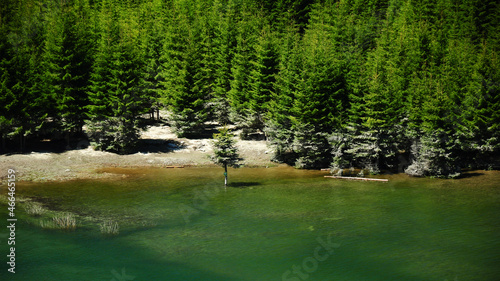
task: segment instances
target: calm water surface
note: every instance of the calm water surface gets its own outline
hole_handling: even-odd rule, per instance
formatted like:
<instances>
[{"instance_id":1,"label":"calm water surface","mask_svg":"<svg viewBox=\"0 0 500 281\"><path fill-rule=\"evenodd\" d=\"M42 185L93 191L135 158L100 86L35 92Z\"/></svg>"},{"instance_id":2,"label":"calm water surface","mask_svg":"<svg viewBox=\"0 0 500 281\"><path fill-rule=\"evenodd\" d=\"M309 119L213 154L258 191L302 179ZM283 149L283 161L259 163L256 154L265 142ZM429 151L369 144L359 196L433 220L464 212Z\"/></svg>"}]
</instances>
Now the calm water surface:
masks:
<instances>
[{"instance_id":1,"label":"calm water surface","mask_svg":"<svg viewBox=\"0 0 500 281\"><path fill-rule=\"evenodd\" d=\"M115 169L106 171L122 174L118 179L77 181L58 183L18 183L17 196L31 197L52 209L72 212L79 215L79 228L72 232L43 229L19 208L16 234L16 274L9 274L5 262L0 273L0 280L219 280L223 281L308 280L450 280L500 280L500 172L476 172L463 179L453 180L410 178L404 175L390 175L388 183L349 181L323 178L326 172L297 170L286 167L271 168L245 168L229 171L231 186L224 190L222 168L148 169ZM119 221L120 234L112 238L100 235L99 222L104 219ZM8 255L5 228L0 239L2 256ZM0 219L6 224L6 212L2 211Z\"/></svg>"}]
</instances>

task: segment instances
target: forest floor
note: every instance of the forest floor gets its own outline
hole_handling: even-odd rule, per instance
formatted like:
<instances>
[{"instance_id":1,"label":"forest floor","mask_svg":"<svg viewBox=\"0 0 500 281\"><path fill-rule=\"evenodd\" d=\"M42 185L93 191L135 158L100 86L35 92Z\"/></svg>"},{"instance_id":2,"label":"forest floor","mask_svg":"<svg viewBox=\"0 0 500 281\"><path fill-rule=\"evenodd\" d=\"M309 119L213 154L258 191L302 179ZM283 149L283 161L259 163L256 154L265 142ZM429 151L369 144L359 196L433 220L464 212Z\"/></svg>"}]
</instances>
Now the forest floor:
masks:
<instances>
[{"instance_id":1,"label":"forest floor","mask_svg":"<svg viewBox=\"0 0 500 281\"><path fill-rule=\"evenodd\" d=\"M106 168L115 168L154 167L161 168L195 166L206 166L213 165L209 157L213 151L209 138L192 139L178 138L166 124L159 123L147 127L141 134L141 138L139 142L138 152L131 154L123 155L95 150L89 146L85 148L68 150L59 153L40 150L22 154L0 155L0 181L6 181L8 169L15 169L17 181L31 181L36 182L78 179L107 178L117 176L117 174L106 172ZM243 159L242 163L246 166L271 166L276 164L271 161L272 153L266 141L243 140L237 139L237 145L240 155Z\"/></svg>"}]
</instances>

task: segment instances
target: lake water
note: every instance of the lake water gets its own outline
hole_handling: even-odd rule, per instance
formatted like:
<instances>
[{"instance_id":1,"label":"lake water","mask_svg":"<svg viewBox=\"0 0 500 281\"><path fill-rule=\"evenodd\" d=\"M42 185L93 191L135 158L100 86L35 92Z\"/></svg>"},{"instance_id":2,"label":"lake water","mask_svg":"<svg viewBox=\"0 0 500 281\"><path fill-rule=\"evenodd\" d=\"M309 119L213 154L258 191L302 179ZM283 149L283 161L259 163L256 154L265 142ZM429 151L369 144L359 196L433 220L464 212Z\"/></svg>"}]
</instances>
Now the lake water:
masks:
<instances>
[{"instance_id":1,"label":"lake water","mask_svg":"<svg viewBox=\"0 0 500 281\"><path fill-rule=\"evenodd\" d=\"M124 174L113 180L91 180L54 183L17 183L17 196L31 197L52 209L78 213L78 227L75 231L47 230L37 225L36 220L17 210L16 247L16 274L10 274L4 261L0 275L0 280L205 280L235 281L366 280L486 280L500 281L500 171L478 171L465 178L454 180L411 178L404 175L388 175L389 182L364 182L323 178L326 172L297 170L289 167L270 168L244 168L229 171L229 179L233 186L225 189L223 185L223 170L218 168L150 169L109 169L105 172ZM110 218L120 224L120 234L107 238L99 232L99 221ZM3 226L0 249L5 262L8 252L6 230ZM6 224L6 207L2 205L1 220Z\"/></svg>"}]
</instances>

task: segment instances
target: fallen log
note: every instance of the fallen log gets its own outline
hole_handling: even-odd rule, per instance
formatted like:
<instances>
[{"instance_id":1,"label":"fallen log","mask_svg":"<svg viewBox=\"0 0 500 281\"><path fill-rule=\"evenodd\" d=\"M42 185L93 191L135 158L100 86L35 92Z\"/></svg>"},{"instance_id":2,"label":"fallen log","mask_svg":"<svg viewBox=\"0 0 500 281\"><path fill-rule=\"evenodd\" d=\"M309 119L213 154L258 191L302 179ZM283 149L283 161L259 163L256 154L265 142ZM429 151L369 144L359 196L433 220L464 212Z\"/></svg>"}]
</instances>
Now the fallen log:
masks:
<instances>
[{"instance_id":1,"label":"fallen log","mask_svg":"<svg viewBox=\"0 0 500 281\"><path fill-rule=\"evenodd\" d=\"M388 182L388 179L383 179L369 178L357 177L353 177L335 176L323 176L329 178L343 179L356 180L373 181L377 181Z\"/></svg>"}]
</instances>

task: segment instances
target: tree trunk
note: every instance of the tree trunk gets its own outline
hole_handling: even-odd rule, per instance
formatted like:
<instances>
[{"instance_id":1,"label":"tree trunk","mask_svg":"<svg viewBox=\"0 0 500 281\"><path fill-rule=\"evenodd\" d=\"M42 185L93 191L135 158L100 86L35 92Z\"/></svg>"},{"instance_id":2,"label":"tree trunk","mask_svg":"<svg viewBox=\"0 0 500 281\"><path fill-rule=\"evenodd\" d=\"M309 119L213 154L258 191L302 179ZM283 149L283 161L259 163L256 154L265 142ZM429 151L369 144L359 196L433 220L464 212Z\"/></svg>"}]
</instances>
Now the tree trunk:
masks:
<instances>
[{"instance_id":1,"label":"tree trunk","mask_svg":"<svg viewBox=\"0 0 500 281\"><path fill-rule=\"evenodd\" d=\"M70 144L70 136L71 132L69 131L67 131L66 134L65 139L66 137L66 148L64 149L69 150L71 149Z\"/></svg>"},{"instance_id":2,"label":"tree trunk","mask_svg":"<svg viewBox=\"0 0 500 281\"><path fill-rule=\"evenodd\" d=\"M225 185L226 187L228 182L227 169L227 165L224 165L225 170L224 174L225 178Z\"/></svg>"},{"instance_id":3,"label":"tree trunk","mask_svg":"<svg viewBox=\"0 0 500 281\"><path fill-rule=\"evenodd\" d=\"M5 137L3 136L1 136L2 141L1 142L2 148L1 152L2 150L2 153L6 153L6 144Z\"/></svg>"},{"instance_id":4,"label":"tree trunk","mask_svg":"<svg viewBox=\"0 0 500 281\"><path fill-rule=\"evenodd\" d=\"M21 132L20 135L20 152L23 153L24 153L25 147L25 143L24 132Z\"/></svg>"}]
</instances>

